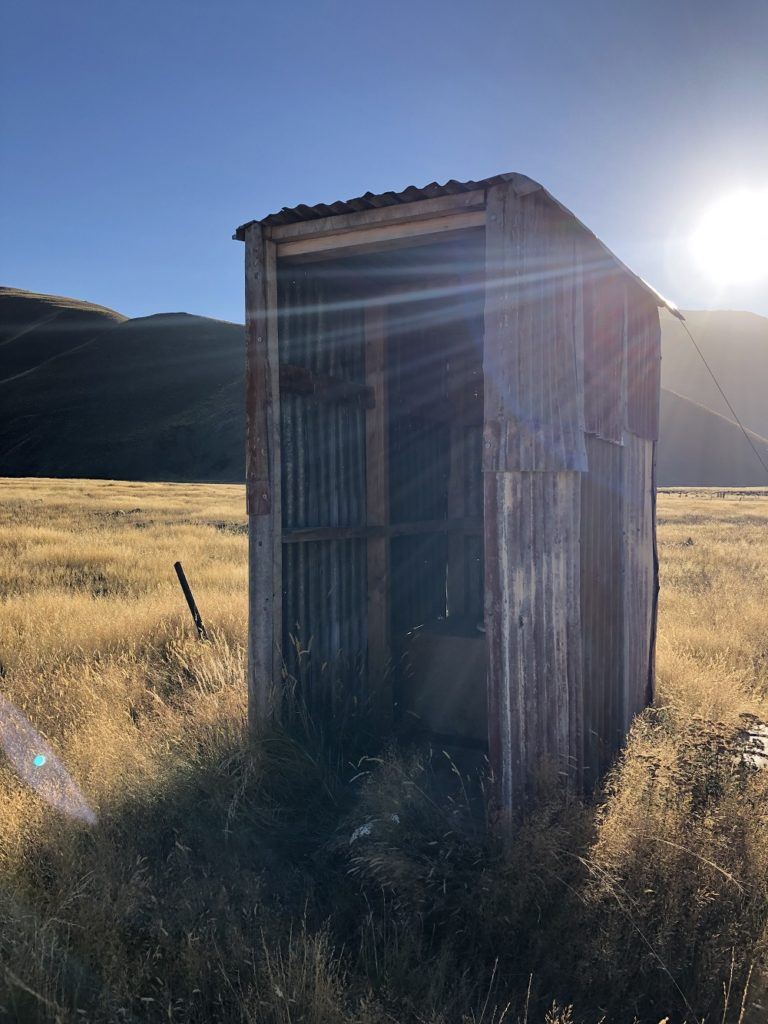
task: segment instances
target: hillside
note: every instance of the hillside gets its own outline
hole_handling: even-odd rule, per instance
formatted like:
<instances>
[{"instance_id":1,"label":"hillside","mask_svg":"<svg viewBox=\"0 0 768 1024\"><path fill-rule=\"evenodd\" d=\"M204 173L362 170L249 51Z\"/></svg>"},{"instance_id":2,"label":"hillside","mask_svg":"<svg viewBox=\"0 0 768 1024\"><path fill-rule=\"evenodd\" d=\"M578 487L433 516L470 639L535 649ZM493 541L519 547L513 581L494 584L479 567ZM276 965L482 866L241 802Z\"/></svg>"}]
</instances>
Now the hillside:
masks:
<instances>
[{"instance_id":1,"label":"hillside","mask_svg":"<svg viewBox=\"0 0 768 1024\"><path fill-rule=\"evenodd\" d=\"M241 325L180 313L168 313L130 320L109 311L83 329L79 343L55 348L46 302L39 303L39 317L13 345L27 344L36 353L47 347L48 354L33 371L29 364L23 377L13 373L22 356L12 352L13 362L6 363L6 345L0 345L0 397L3 413L0 423L0 466L6 475L106 477L115 479L229 481L241 480L243 463L244 413L242 403L244 355ZM4 295L0 293L0 318L4 317Z\"/></svg>"},{"instance_id":2,"label":"hillside","mask_svg":"<svg viewBox=\"0 0 768 1024\"><path fill-rule=\"evenodd\" d=\"M116 311L78 300L0 287L0 475L227 482L241 481L244 463L244 350L242 325L182 313L165 313L129 320ZM678 321L663 317L663 384L659 479L660 484L742 486L767 482L737 426L722 411L723 403ZM768 405L760 395L768 376L768 319L744 312L686 313L693 332L746 424L759 435L768 434ZM754 442L768 452L768 441L758 436Z\"/></svg>"},{"instance_id":3,"label":"hillside","mask_svg":"<svg viewBox=\"0 0 768 1024\"><path fill-rule=\"evenodd\" d=\"M113 310L76 299L35 293L0 286L0 383L4 384L36 367L43 366L51 360L69 354L106 329L125 320L123 315Z\"/></svg>"},{"instance_id":4,"label":"hillside","mask_svg":"<svg viewBox=\"0 0 768 1024\"><path fill-rule=\"evenodd\" d=\"M743 486L768 482L740 429L734 422L691 400L666 389L662 389L661 408L660 442L658 452L657 468L659 484L669 486ZM752 442L768 465L768 440L750 431Z\"/></svg>"},{"instance_id":5,"label":"hillside","mask_svg":"<svg viewBox=\"0 0 768 1024\"><path fill-rule=\"evenodd\" d=\"M747 312L725 311L686 311L684 313L689 328L743 423L749 429L763 436L768 436L768 404L765 393L768 376L768 318ZM729 417L728 411L711 378L679 321L667 315L662 315L663 337L662 386L707 408Z\"/></svg>"}]
</instances>

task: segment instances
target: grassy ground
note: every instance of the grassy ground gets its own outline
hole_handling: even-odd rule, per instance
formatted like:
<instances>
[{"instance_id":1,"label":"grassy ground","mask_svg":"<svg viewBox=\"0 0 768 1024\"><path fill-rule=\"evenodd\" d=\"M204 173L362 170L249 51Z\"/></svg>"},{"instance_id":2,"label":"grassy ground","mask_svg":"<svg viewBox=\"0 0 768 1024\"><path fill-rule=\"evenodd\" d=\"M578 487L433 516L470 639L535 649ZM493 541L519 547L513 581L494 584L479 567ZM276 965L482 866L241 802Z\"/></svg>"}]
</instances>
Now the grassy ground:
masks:
<instances>
[{"instance_id":1,"label":"grassy ground","mask_svg":"<svg viewBox=\"0 0 768 1024\"><path fill-rule=\"evenodd\" d=\"M597 801L585 807L549 790L507 853L486 836L459 783L446 795L445 772L416 755L386 752L368 761L356 741L341 747L306 720L248 750L242 677L246 579L243 493L238 487L4 480L0 513L0 695L0 738L7 754L0 773L0 1019L64 1023L124 1021L373 1024L384 1022L618 1021L763 1022L768 1014L765 967L768 896L768 779L744 753L751 715L767 719L768 669L768 500L763 496L713 498L706 492L662 495L659 504L662 583L657 705L637 722L624 755ZM182 560L215 642L196 642L171 566ZM47 764L32 770L28 759L44 749Z\"/></svg>"}]
</instances>

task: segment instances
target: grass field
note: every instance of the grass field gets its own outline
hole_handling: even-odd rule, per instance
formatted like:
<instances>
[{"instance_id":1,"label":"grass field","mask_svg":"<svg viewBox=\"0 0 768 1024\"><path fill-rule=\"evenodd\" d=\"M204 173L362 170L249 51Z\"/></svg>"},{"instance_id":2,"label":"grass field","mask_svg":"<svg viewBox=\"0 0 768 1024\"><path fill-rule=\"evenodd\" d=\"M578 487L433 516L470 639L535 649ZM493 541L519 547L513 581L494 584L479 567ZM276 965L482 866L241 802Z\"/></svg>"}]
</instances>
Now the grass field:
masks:
<instances>
[{"instance_id":1,"label":"grass field","mask_svg":"<svg viewBox=\"0 0 768 1024\"><path fill-rule=\"evenodd\" d=\"M768 1019L768 779L746 751L754 718L768 719L768 498L757 493L720 498L703 491L659 496L659 529L662 575L656 707L637 720L625 754L595 801L587 807L545 788L538 808L505 853L486 834L461 785L437 798L432 762L414 753L386 751L360 763L361 748L341 747L308 722L247 749L243 681L246 597L244 496L241 487L5 479L0 504L0 696L0 738L8 756L0 761L0 1019L47 1022L259 1022L323 1024L567 1022L683 1020L751 1024ZM171 566L183 561L214 643L198 643ZM44 746L48 760L37 772L21 764ZM350 842L356 828L371 821L370 833Z\"/></svg>"}]
</instances>

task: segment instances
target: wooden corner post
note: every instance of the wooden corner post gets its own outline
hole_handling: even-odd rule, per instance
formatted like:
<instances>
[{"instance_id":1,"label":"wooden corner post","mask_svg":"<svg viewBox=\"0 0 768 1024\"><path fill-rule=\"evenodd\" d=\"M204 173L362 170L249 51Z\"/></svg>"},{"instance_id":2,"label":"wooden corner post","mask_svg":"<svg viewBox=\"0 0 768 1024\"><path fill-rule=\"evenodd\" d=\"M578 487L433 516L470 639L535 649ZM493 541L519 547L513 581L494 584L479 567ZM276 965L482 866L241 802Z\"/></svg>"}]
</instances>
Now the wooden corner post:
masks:
<instances>
[{"instance_id":1,"label":"wooden corner post","mask_svg":"<svg viewBox=\"0 0 768 1024\"><path fill-rule=\"evenodd\" d=\"M274 690L281 676L282 602L280 462L280 403L277 322L276 247L257 222L245 229L246 356L246 484L249 548L249 603L247 678L251 734L259 731L275 709Z\"/></svg>"}]
</instances>

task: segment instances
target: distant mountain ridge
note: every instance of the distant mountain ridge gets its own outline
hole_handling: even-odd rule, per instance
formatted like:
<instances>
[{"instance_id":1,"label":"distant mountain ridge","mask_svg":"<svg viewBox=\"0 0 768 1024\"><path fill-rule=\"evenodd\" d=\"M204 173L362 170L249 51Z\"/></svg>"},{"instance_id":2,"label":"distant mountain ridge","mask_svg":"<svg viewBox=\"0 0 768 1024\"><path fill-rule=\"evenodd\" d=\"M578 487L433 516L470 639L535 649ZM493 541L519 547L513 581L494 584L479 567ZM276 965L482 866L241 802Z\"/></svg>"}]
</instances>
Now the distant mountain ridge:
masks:
<instances>
[{"instance_id":1,"label":"distant mountain ridge","mask_svg":"<svg viewBox=\"0 0 768 1024\"><path fill-rule=\"evenodd\" d=\"M75 299L0 287L0 476L39 476L155 480L240 482L244 467L244 346L242 325L184 313L160 313L132 320L113 310ZM730 418L715 387L678 321L664 315L661 424L657 478L662 485L764 486L767 478L736 424ZM768 319L747 312L685 313L694 335L768 464L768 404L760 394L768 380Z\"/></svg>"}]
</instances>

